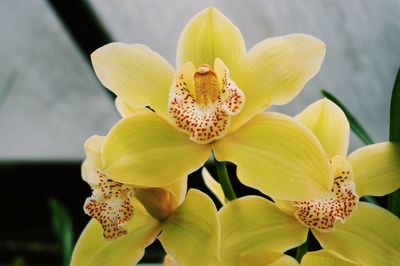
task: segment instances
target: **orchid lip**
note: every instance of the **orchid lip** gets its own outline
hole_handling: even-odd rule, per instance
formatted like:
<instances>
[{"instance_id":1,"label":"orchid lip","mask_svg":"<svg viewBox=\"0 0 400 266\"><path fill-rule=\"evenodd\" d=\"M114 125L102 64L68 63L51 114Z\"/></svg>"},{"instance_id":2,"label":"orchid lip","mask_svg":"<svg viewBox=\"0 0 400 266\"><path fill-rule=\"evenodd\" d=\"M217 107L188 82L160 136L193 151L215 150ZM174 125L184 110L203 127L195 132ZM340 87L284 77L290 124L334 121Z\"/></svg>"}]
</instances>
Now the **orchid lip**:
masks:
<instances>
[{"instance_id":1,"label":"orchid lip","mask_svg":"<svg viewBox=\"0 0 400 266\"><path fill-rule=\"evenodd\" d=\"M244 94L230 78L229 71L222 61L217 58L213 67L204 63L196 69L193 63L188 62L181 67L177 72L170 92L169 105L169 111L170 117L175 123L178 129L190 135L190 139L196 143L205 144L221 138L226 135L229 126L231 121L231 116L239 113L243 107L245 100Z\"/></svg>"},{"instance_id":2,"label":"orchid lip","mask_svg":"<svg viewBox=\"0 0 400 266\"><path fill-rule=\"evenodd\" d=\"M303 201L294 201L294 206L299 207L295 214L296 218L304 225L322 231L330 231L334 230L336 221L340 219L343 224L347 220L357 207L359 199L355 192L355 186L351 166L343 156L335 156L330 161L335 171L335 176L333 186L329 196L318 199Z\"/></svg>"}]
</instances>

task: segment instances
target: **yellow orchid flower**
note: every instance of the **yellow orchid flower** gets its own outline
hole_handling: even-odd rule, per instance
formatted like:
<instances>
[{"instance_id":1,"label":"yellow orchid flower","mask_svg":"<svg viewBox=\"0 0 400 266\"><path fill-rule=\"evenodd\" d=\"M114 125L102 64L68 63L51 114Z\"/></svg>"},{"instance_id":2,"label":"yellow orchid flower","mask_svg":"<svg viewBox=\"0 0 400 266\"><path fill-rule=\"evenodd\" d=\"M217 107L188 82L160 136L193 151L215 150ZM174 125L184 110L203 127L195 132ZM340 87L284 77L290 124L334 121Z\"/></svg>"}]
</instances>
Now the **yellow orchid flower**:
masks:
<instances>
[{"instance_id":1,"label":"yellow orchid flower","mask_svg":"<svg viewBox=\"0 0 400 266\"><path fill-rule=\"evenodd\" d=\"M239 251L234 251L225 255L222 253L221 258L230 257L263 244L262 229L270 227L270 221L277 215L286 214L293 218L281 222L281 227L290 226L295 222L303 226L294 231L276 231L280 241L291 240L295 245L304 242L309 228L322 246L343 256L358 264L367 265L400 265L400 221L395 215L380 207L364 202L358 202L359 197L367 195L382 196L394 191L400 187L400 144L387 142L365 146L353 152L346 159L349 135L349 124L342 110L329 100L323 99L312 104L299 114L296 118L303 122L317 136L330 159L335 178L331 190L331 195L309 200L288 201L274 198L276 203L257 197L247 197L236 200L223 207L221 211L222 245L220 251L224 251L224 243L229 241L233 246L235 241L241 243L244 247ZM248 243L241 237L248 230L249 224L256 225L258 229L252 233L256 238L249 238ZM253 206L262 202L270 208L267 210L258 209ZM272 251L284 252L272 243L268 248ZM220 194L219 190L212 186L207 186L216 195ZM269 241L274 238L269 235L265 241ZM341 223L336 222L341 219Z\"/></svg>"},{"instance_id":2,"label":"yellow orchid flower","mask_svg":"<svg viewBox=\"0 0 400 266\"><path fill-rule=\"evenodd\" d=\"M221 224L221 259L219 263L212 264L212 266L232 266L236 265L241 266L266 265L283 266L300 265L295 259L282 253L301 244L307 238L307 228L300 224L293 215L280 211L274 203L266 199L256 196L248 196L226 203L219 212L219 217ZM323 250L315 252L308 252L303 258L301 262L301 266L344 265L342 266L359 265L330 250ZM187 265L182 263L177 259L169 254L164 259L164 266L180 266ZM206 249L201 253L206 254Z\"/></svg>"},{"instance_id":3,"label":"yellow orchid flower","mask_svg":"<svg viewBox=\"0 0 400 266\"><path fill-rule=\"evenodd\" d=\"M206 265L214 265L219 259L219 223L215 206L211 199L203 193L194 189L189 190L187 194L186 178L180 180L176 183L164 188L147 188L120 183L102 172L101 152L105 137L93 136L86 141L85 146L87 157L82 166L82 176L91 186L94 194L86 200L84 210L93 218L82 233L75 247L72 258L71 265L132 265L138 262L143 256L145 247L158 238L167 252L180 260L186 265L197 265L188 262L197 261L199 256Z\"/></svg>"},{"instance_id":4,"label":"yellow orchid flower","mask_svg":"<svg viewBox=\"0 0 400 266\"><path fill-rule=\"evenodd\" d=\"M257 188L269 195L291 200L300 198L311 199L328 193L333 181L328 162L320 145L315 138L301 123L285 115L273 113L261 113L264 109L273 104L285 104L295 97L309 80L318 72L325 54L325 44L315 37L303 34L295 34L267 39L259 43L247 52L241 33L228 18L211 6L193 17L184 29L179 40L177 54L177 71L158 54L144 45L136 44L111 43L96 50L91 57L96 74L102 83L117 95L117 106L124 118L113 127L107 136L103 148L103 171L119 182L147 187L161 187L171 185L202 166L213 150L217 161L231 161L237 165L239 178L243 183Z\"/></svg>"}]
</instances>

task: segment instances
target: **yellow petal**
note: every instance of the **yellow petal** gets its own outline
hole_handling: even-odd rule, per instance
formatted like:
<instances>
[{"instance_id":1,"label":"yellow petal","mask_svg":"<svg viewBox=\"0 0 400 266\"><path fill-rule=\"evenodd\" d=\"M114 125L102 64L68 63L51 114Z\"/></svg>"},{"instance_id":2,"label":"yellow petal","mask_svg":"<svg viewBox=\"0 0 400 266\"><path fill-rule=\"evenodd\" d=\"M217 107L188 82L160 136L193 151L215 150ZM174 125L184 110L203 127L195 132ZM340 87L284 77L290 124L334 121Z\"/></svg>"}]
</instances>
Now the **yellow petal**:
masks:
<instances>
[{"instance_id":1,"label":"yellow petal","mask_svg":"<svg viewBox=\"0 0 400 266\"><path fill-rule=\"evenodd\" d=\"M272 252L265 248L255 249L251 251L243 253L240 259L239 266L253 266L257 265L261 266L265 265L272 266L299 266L299 263L293 258L287 255L277 252Z\"/></svg>"},{"instance_id":2,"label":"yellow petal","mask_svg":"<svg viewBox=\"0 0 400 266\"><path fill-rule=\"evenodd\" d=\"M246 103L241 113L233 118L231 131L235 130L257 113L272 104L284 104L292 100L303 88L307 81L314 77L319 70L325 54L325 44L320 40L309 35L301 34L292 34L289 35L267 39L255 45L241 61L236 68L231 70L232 78L244 93L246 98Z\"/></svg>"},{"instance_id":3,"label":"yellow petal","mask_svg":"<svg viewBox=\"0 0 400 266\"><path fill-rule=\"evenodd\" d=\"M84 147L87 158L87 160L97 168L101 168L102 164L101 159L101 151L103 143L106 137L102 136L94 135L93 136L86 140L85 144L84 142Z\"/></svg>"},{"instance_id":4,"label":"yellow petal","mask_svg":"<svg viewBox=\"0 0 400 266\"><path fill-rule=\"evenodd\" d=\"M301 261L301 266L355 266L360 265L342 256L341 255L329 250L318 250L320 251L311 252L307 252L303 257Z\"/></svg>"},{"instance_id":5,"label":"yellow petal","mask_svg":"<svg viewBox=\"0 0 400 266\"><path fill-rule=\"evenodd\" d=\"M388 142L381 143L365 146L355 151L349 155L348 160L352 166L353 170L356 187L356 191L359 196L369 195L382 196L390 193L396 190L400 187L400 144Z\"/></svg>"},{"instance_id":6,"label":"yellow petal","mask_svg":"<svg viewBox=\"0 0 400 266\"><path fill-rule=\"evenodd\" d=\"M216 58L222 59L226 65L230 68L235 65L240 58L245 54L246 50L244 41L239 29L234 26L231 21L215 8L210 7L200 12L189 21L182 33L179 40L177 52L177 65L178 67L186 62L191 61L197 66L204 64L213 65Z\"/></svg>"},{"instance_id":7,"label":"yellow petal","mask_svg":"<svg viewBox=\"0 0 400 266\"><path fill-rule=\"evenodd\" d=\"M134 108L142 108L148 105L159 114L164 117L168 117L167 112L167 106L170 87L173 78L174 70L167 61L158 54L144 45L136 44L110 43L96 50L91 56L92 61L96 74L103 85L112 91L125 102Z\"/></svg>"},{"instance_id":8,"label":"yellow petal","mask_svg":"<svg viewBox=\"0 0 400 266\"><path fill-rule=\"evenodd\" d=\"M395 215L380 207L360 201L358 209L356 209L345 224L337 223L334 231L324 233L314 230L313 232L317 239L323 247L332 250L357 263L363 265L400 265L400 221Z\"/></svg>"},{"instance_id":9,"label":"yellow petal","mask_svg":"<svg viewBox=\"0 0 400 266\"><path fill-rule=\"evenodd\" d=\"M143 107L139 108L135 108L131 106L127 103L122 100L121 97L116 97L115 101L115 105L119 114L123 117L130 115L134 113L148 111L150 110Z\"/></svg>"},{"instance_id":10,"label":"yellow petal","mask_svg":"<svg viewBox=\"0 0 400 266\"><path fill-rule=\"evenodd\" d=\"M82 233L74 249L71 261L71 266L94 265L110 266L115 265L127 266L136 264L143 256L145 247L152 243L155 239L160 231L161 226L159 222L146 213L146 211L137 200L134 204L135 208L135 215L132 220L124 226L128 230L128 234L115 240L106 240L103 238L102 227L96 220L92 219Z\"/></svg>"},{"instance_id":11,"label":"yellow petal","mask_svg":"<svg viewBox=\"0 0 400 266\"><path fill-rule=\"evenodd\" d=\"M219 224L216 207L210 198L202 192L191 188L188 193L185 200L181 206L167 219L163 225L162 232L158 238L161 242L166 252L174 257L182 266L211 265L218 265L220 234Z\"/></svg>"},{"instance_id":12,"label":"yellow petal","mask_svg":"<svg viewBox=\"0 0 400 266\"><path fill-rule=\"evenodd\" d=\"M349 142L349 124L345 115L339 107L331 101L325 98L314 103L308 106L306 109L296 116L296 119L298 119L310 129L316 136L318 138L329 158L339 155L346 156Z\"/></svg>"},{"instance_id":13,"label":"yellow petal","mask_svg":"<svg viewBox=\"0 0 400 266\"><path fill-rule=\"evenodd\" d=\"M208 189L213 193L223 206L227 201L221 186L211 175L205 167L203 167L202 172L202 174L203 180Z\"/></svg>"},{"instance_id":14,"label":"yellow petal","mask_svg":"<svg viewBox=\"0 0 400 266\"><path fill-rule=\"evenodd\" d=\"M292 118L278 113L261 113L253 118L239 130L227 136L213 144L215 157L219 161L231 161L238 166L237 175L242 183L257 189L275 199L293 200L318 198L323 196L331 190L333 178L328 160L321 146L316 138L304 125Z\"/></svg>"},{"instance_id":15,"label":"yellow petal","mask_svg":"<svg viewBox=\"0 0 400 266\"><path fill-rule=\"evenodd\" d=\"M221 231L221 256L223 265L234 265L239 259L244 252L259 248L264 248L274 252L283 252L299 245L306 240L308 229L300 224L295 218L282 212L270 201L257 196L247 196L232 201L223 206L220 211Z\"/></svg>"},{"instance_id":16,"label":"yellow petal","mask_svg":"<svg viewBox=\"0 0 400 266\"><path fill-rule=\"evenodd\" d=\"M119 182L138 186L151 187L162 187L170 185L178 181L197 169L208 159L210 149L210 145L200 145L190 141L188 136L178 131L171 125L155 113L150 112L135 114L123 119L112 128L104 143L103 150L103 162L104 172L114 180Z\"/></svg>"},{"instance_id":17,"label":"yellow petal","mask_svg":"<svg viewBox=\"0 0 400 266\"><path fill-rule=\"evenodd\" d=\"M150 215L159 220L163 220L174 212L177 207L182 203L186 195L187 185L187 177L186 177L171 185L166 187L160 188L137 188L135 193L135 197L139 199Z\"/></svg>"},{"instance_id":18,"label":"yellow petal","mask_svg":"<svg viewBox=\"0 0 400 266\"><path fill-rule=\"evenodd\" d=\"M172 201L172 205L173 209L175 209L182 204L186 196L187 190L187 176L186 176L170 186L165 187L164 189L165 189L171 193Z\"/></svg>"}]
</instances>

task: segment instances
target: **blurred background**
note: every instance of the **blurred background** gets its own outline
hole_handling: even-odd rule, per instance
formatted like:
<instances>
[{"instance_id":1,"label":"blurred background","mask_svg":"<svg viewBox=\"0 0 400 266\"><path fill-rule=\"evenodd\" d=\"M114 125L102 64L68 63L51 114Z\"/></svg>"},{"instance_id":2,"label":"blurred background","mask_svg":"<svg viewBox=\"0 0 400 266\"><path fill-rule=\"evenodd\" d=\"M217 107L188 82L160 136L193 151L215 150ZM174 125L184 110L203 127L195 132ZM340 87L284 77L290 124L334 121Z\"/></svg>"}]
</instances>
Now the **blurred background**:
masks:
<instances>
[{"instance_id":1,"label":"blurred background","mask_svg":"<svg viewBox=\"0 0 400 266\"><path fill-rule=\"evenodd\" d=\"M61 265L65 244L60 242L60 232L70 231L72 236L70 243L74 243L89 219L83 212L82 207L85 198L90 195L90 189L80 178L80 164L84 158L83 142L93 134L105 135L119 117L114 107L113 96L104 89L98 81L90 64L89 55L97 48L111 41L145 44L165 57L171 64L175 66L176 45L181 31L191 17L204 8L213 5L230 18L242 32L248 49L263 39L274 36L298 32L311 34L323 40L327 45L327 54L320 72L294 101L285 106L271 108L292 115L296 114L309 104L322 97L319 89L324 88L341 100L359 120L369 133L375 142L386 140L388 136L389 102L395 76L400 63L400 2L396 0L352 0L316 0L300 1L292 0L214 1L196 0L188 1L168 0L87 0L27 0L23 1L1 0L0 5L0 172L1 183L0 204L2 212L0 226L0 265ZM159 246L155 245L149 249L144 261L156 261L161 255ZM200 176L196 173L190 178L191 186L201 186ZM351 150L361 146L361 141L351 135Z\"/></svg>"}]
</instances>

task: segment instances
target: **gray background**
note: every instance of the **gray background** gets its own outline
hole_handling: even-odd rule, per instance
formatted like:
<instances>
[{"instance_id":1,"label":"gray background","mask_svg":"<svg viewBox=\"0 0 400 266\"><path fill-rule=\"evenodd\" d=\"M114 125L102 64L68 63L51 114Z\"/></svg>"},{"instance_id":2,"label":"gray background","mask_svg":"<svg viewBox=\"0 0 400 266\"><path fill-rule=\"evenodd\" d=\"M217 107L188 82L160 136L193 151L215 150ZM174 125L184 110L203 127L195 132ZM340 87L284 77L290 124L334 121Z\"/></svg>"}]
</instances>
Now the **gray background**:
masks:
<instances>
[{"instance_id":1,"label":"gray background","mask_svg":"<svg viewBox=\"0 0 400 266\"><path fill-rule=\"evenodd\" d=\"M321 97L319 91L322 86L332 92L349 107L371 134L375 141L387 140L389 101L395 75L400 64L400 0L350 0L322 1L318 0L298 1L294 0L266 1L198 1L90 0L99 16L115 40L130 43L144 43L164 56L171 64L175 66L175 51L179 34L189 19L200 10L210 5L215 6L232 20L241 30L248 49L258 42L268 37L298 32L310 33L327 43L327 54L320 72L294 101L285 106L272 109L295 115L307 105ZM85 62L78 49L45 1L39 0L29 0L21 1L5 0L0 2L0 83L1 87L12 72L17 71L18 77L10 94L0 112L0 160L20 159L35 160L78 160L83 158L83 142L93 134L105 134L118 119L113 103L102 89L89 65ZM362 144L352 135L351 150Z\"/></svg>"}]
</instances>

